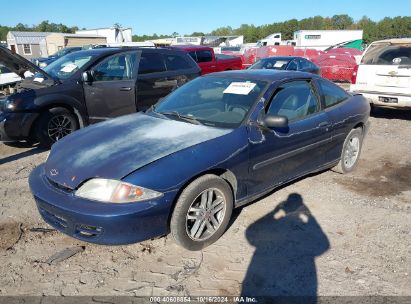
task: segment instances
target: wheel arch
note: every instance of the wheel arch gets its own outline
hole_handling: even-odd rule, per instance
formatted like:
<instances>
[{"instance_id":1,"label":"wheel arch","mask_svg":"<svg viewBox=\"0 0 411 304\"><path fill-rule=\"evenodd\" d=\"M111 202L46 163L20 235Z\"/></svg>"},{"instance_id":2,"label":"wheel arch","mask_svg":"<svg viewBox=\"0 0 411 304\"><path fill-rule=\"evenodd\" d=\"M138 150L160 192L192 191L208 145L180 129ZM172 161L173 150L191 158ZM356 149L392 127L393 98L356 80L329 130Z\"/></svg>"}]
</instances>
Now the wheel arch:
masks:
<instances>
[{"instance_id":1,"label":"wheel arch","mask_svg":"<svg viewBox=\"0 0 411 304\"><path fill-rule=\"evenodd\" d=\"M214 169L207 170L197 174L185 182L181 187L175 197L172 203L172 206L169 213L168 219L167 226L170 227L170 223L173 212L177 202L183 190L191 183L198 178L205 175L210 174L217 176L221 178L226 181L230 188L233 196L233 203L235 207L236 194L238 187L237 179L233 172L227 169L223 168L212 168Z\"/></svg>"}]
</instances>

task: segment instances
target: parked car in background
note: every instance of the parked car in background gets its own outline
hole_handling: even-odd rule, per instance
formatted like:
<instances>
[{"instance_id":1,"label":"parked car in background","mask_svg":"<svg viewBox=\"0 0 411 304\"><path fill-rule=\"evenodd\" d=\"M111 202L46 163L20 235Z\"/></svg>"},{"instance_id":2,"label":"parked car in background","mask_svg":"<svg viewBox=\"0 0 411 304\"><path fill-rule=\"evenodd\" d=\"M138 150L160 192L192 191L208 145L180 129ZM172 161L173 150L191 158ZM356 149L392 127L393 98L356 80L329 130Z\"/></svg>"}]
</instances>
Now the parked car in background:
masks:
<instances>
[{"instance_id":1,"label":"parked car in background","mask_svg":"<svg viewBox=\"0 0 411 304\"><path fill-rule=\"evenodd\" d=\"M48 147L56 141L82 127L111 118L148 109L152 105L178 87L200 75L200 69L188 54L179 50L161 49L126 48L102 48L73 52L62 57L42 69L27 60L5 48L0 48L0 62L23 78L25 73L29 70L33 76L25 79L17 85L17 93L11 94L0 100L0 141L16 141L25 140L33 142L39 141L43 146Z\"/></svg>"},{"instance_id":2,"label":"parked car in background","mask_svg":"<svg viewBox=\"0 0 411 304\"><path fill-rule=\"evenodd\" d=\"M63 56L76 51L82 50L82 47L66 47L68 48L64 48L51 55L46 58L41 58L33 59L33 62L38 66L41 68L43 68Z\"/></svg>"},{"instance_id":3,"label":"parked car in background","mask_svg":"<svg viewBox=\"0 0 411 304\"><path fill-rule=\"evenodd\" d=\"M83 129L62 139L53 146L46 163L39 166L30 174L29 183L40 213L45 221L67 235L89 242L104 244L127 244L165 235L170 231L177 243L190 250L199 250L213 243L224 233L230 220L232 209L250 202L279 186L308 174L336 166L339 172L348 173L355 168L359 160L363 139L367 131L370 105L363 96L350 94L331 82L311 73L264 70L247 70L216 73L197 78L170 94L149 111L125 116Z\"/></svg>"},{"instance_id":4,"label":"parked car in background","mask_svg":"<svg viewBox=\"0 0 411 304\"><path fill-rule=\"evenodd\" d=\"M242 69L242 63L241 58L234 56L227 55L221 54L215 54L213 48L204 46L188 45L176 45L172 47L184 51L188 53L197 63L201 69L202 75L210 73L231 70L238 70Z\"/></svg>"},{"instance_id":5,"label":"parked car in background","mask_svg":"<svg viewBox=\"0 0 411 304\"><path fill-rule=\"evenodd\" d=\"M351 91L362 94L374 105L378 106L399 107L397 108L411 107L411 38L405 38L401 39L393 39L378 41L371 43L364 53L359 64L355 69L352 78Z\"/></svg>"},{"instance_id":6,"label":"parked car in background","mask_svg":"<svg viewBox=\"0 0 411 304\"><path fill-rule=\"evenodd\" d=\"M249 69L269 69L280 70L299 71L311 73L316 74L320 74L320 68L312 62L302 57L288 56L278 56L270 57L261 59L254 64L249 67Z\"/></svg>"}]
</instances>

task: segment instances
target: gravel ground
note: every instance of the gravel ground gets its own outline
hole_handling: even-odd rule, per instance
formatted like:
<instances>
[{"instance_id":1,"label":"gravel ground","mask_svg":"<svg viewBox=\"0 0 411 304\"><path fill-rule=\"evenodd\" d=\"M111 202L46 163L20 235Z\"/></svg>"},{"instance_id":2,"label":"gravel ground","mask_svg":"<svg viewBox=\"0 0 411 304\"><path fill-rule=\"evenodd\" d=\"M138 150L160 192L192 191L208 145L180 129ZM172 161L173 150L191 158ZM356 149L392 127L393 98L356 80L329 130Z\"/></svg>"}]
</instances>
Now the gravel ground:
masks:
<instances>
[{"instance_id":1,"label":"gravel ground","mask_svg":"<svg viewBox=\"0 0 411 304\"><path fill-rule=\"evenodd\" d=\"M169 236L128 246L110 247L90 244L78 241L53 230L36 228L51 228L44 223L38 214L27 184L27 177L32 169L45 160L47 153L37 148L13 148L0 144L0 295L237 295L241 293L253 295L313 294L324 295L411 295L411 111L378 110L371 119L372 125L364 146L359 166L353 174L345 176L329 171L313 175L283 187L252 204L235 211L231 226L218 242L200 252L188 252L176 245ZM75 248L79 253L63 261L53 260L53 255L67 248Z\"/></svg>"}]
</instances>

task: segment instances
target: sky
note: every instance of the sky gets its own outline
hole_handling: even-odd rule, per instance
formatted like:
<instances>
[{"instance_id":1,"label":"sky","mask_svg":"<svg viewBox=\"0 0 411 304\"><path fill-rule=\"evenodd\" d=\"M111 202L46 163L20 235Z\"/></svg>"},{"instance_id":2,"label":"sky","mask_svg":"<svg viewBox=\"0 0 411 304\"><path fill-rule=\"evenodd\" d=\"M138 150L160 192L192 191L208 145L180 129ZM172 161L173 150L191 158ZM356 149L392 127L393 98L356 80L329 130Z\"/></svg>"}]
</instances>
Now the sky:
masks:
<instances>
[{"instance_id":1,"label":"sky","mask_svg":"<svg viewBox=\"0 0 411 304\"><path fill-rule=\"evenodd\" d=\"M405 0L332 0L295 0L291 1L261 0L254 1L250 0L157 0L118 0L114 1L94 0L38 0L34 1L30 0L0 0L7 9L2 11L0 18L0 25L14 26L19 22L30 25L37 24L44 20L56 23L62 23L68 26L75 26L88 28L109 27L117 23L133 29L133 34L169 34L176 32L182 35L197 31L207 33L219 27L228 26L236 28L245 23L257 25L267 24L284 21L293 18L300 19L317 15L326 16L332 16L336 14L348 14L356 20L365 15L377 21L385 17L409 16L411 12L411 0Z\"/></svg>"}]
</instances>

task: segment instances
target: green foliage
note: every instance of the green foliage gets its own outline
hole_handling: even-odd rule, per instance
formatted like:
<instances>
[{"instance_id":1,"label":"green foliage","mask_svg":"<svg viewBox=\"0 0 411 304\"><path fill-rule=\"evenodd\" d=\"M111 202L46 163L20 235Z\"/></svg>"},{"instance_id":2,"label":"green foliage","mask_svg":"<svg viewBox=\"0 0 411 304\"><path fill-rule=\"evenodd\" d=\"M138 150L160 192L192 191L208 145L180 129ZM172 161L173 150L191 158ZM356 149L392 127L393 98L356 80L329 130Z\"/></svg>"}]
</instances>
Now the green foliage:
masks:
<instances>
[{"instance_id":1,"label":"green foliage","mask_svg":"<svg viewBox=\"0 0 411 304\"><path fill-rule=\"evenodd\" d=\"M316 16L299 20L295 19L291 19L283 22L278 22L256 26L252 24L243 24L238 28L234 29L228 26L217 28L207 35L227 36L230 35L244 35L245 42L255 42L273 33L280 32L284 40L288 40L293 39L293 33L297 30L321 30L344 29L360 29L364 30L364 42L369 43L376 40L393 37L411 37L411 17L402 17L400 16L392 18L387 17L377 22L372 20L366 16L355 22L353 18L345 14L328 17ZM4 41L8 32L13 30L18 31L30 31L53 32L74 33L78 28L77 26L69 27L62 24L51 23L46 20L37 25L30 26L20 23L13 27L3 26L0 25L0 40ZM179 35L176 31L169 35L133 35L133 41L139 42L147 40L158 39ZM189 36L204 36L204 32L194 32ZM114 26L122 27L117 22Z\"/></svg>"}]
</instances>

